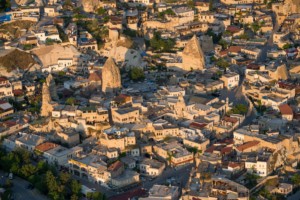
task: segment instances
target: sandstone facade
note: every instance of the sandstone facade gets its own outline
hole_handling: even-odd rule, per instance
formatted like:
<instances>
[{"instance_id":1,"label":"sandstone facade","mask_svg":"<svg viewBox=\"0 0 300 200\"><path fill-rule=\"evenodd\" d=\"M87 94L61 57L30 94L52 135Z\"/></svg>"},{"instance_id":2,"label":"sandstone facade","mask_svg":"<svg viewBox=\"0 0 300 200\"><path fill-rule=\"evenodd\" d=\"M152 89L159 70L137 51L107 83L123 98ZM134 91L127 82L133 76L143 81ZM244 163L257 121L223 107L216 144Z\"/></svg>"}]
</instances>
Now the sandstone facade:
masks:
<instances>
[{"instance_id":1,"label":"sandstone facade","mask_svg":"<svg viewBox=\"0 0 300 200\"><path fill-rule=\"evenodd\" d=\"M110 93L115 91L120 88L121 88L121 77L119 68L117 66L114 61L110 56L105 63L103 68L102 71L102 92L106 93Z\"/></svg>"},{"instance_id":2,"label":"sandstone facade","mask_svg":"<svg viewBox=\"0 0 300 200\"><path fill-rule=\"evenodd\" d=\"M203 52L201 48L200 43L195 34L192 39L187 43L182 54L182 69L186 71L195 70L201 70L205 68L205 58Z\"/></svg>"}]
</instances>

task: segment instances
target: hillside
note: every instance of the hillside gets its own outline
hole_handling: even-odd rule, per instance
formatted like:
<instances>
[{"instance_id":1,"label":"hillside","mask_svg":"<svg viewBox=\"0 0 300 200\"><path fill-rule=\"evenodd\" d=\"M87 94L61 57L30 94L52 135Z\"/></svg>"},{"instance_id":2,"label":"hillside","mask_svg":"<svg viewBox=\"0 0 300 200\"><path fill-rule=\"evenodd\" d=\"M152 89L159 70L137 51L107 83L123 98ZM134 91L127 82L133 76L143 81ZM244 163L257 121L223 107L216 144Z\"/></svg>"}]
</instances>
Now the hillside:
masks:
<instances>
[{"instance_id":1,"label":"hillside","mask_svg":"<svg viewBox=\"0 0 300 200\"><path fill-rule=\"evenodd\" d=\"M33 64L36 64L35 60L33 59L31 54L15 49L4 55L0 57L0 67L4 68L7 72L10 72L18 68L21 69L25 70Z\"/></svg>"},{"instance_id":2,"label":"hillside","mask_svg":"<svg viewBox=\"0 0 300 200\"><path fill-rule=\"evenodd\" d=\"M24 29L28 30L26 29L32 28L35 23L30 21L20 20L21 21L10 22L12 23L7 23L0 25L0 33L2 33L6 35L8 35L12 38L19 38L21 35L21 30Z\"/></svg>"}]
</instances>

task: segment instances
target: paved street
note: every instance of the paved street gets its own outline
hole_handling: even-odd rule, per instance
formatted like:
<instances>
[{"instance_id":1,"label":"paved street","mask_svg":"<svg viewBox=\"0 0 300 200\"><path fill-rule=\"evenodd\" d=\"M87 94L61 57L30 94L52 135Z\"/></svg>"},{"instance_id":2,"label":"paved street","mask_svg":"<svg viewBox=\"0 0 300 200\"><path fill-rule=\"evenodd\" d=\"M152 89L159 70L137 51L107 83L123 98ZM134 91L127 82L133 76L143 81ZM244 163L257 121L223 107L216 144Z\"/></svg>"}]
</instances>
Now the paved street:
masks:
<instances>
[{"instance_id":1,"label":"paved street","mask_svg":"<svg viewBox=\"0 0 300 200\"><path fill-rule=\"evenodd\" d=\"M287 200L299 200L300 198L300 191L299 189L296 193L288 197Z\"/></svg>"},{"instance_id":2,"label":"paved street","mask_svg":"<svg viewBox=\"0 0 300 200\"><path fill-rule=\"evenodd\" d=\"M165 184L167 180L168 179L174 177L176 182L180 183L180 185L184 187L187 184L189 177L190 172L192 168L193 164L189 164L191 165L184 166L178 169L168 168L164 171L162 175L152 180L148 179L150 178L145 178L142 182L141 188L142 187L148 190L155 184ZM110 190L100 185L92 183L86 180L80 179L76 175L72 177L80 181L84 185L85 185L90 188L95 188L96 190L106 194L107 197L110 197L121 194L123 192L118 192ZM134 187L131 189L135 189L138 187ZM123 191L126 192L128 191Z\"/></svg>"},{"instance_id":3,"label":"paved street","mask_svg":"<svg viewBox=\"0 0 300 200\"><path fill-rule=\"evenodd\" d=\"M167 179L173 177L175 178L175 181L179 182L183 187L187 184L189 177L189 175L193 165L191 164L192 165L185 166L179 169L173 169L169 168L164 171L161 176L151 181L149 180L145 181L141 186L148 190L155 184L165 184Z\"/></svg>"},{"instance_id":4,"label":"paved street","mask_svg":"<svg viewBox=\"0 0 300 200\"><path fill-rule=\"evenodd\" d=\"M12 190L13 192L14 200L48 200L48 198L40 193L37 189L29 190L31 189L26 189L26 188L29 183L29 182L18 177L14 176L14 179L12 180L13 184ZM5 173L2 171L0 171L0 176L5 178Z\"/></svg>"},{"instance_id":5,"label":"paved street","mask_svg":"<svg viewBox=\"0 0 300 200\"><path fill-rule=\"evenodd\" d=\"M242 75L241 74L240 79L239 86L231 90L229 90L225 89L221 91L220 99L225 101L227 97L229 98L229 102L233 104L234 105L241 104L248 105L248 103L245 96L242 92L242 85L244 80L244 76ZM246 115L246 117L241 126L245 126L251 124L253 120L257 117L253 107L254 106L250 105L248 107L248 111Z\"/></svg>"},{"instance_id":6,"label":"paved street","mask_svg":"<svg viewBox=\"0 0 300 200\"><path fill-rule=\"evenodd\" d=\"M221 91L221 94L220 99L222 100L226 100L227 96L229 98L229 102L234 104L233 105L239 104L243 104L248 105L248 103L243 93L242 92L242 85L245 77L240 73L240 79L239 86L235 88L232 90L226 90ZM271 13L274 26L274 28L268 40L266 45L265 45L261 48L262 50L260 56L258 57L257 62L264 62L267 58L267 52L272 49L274 45L273 42L273 35L279 28L279 27L276 21L276 17L274 13ZM249 105L245 120L244 121L241 125L242 126L248 125L256 118L256 114L253 105Z\"/></svg>"},{"instance_id":7,"label":"paved street","mask_svg":"<svg viewBox=\"0 0 300 200\"><path fill-rule=\"evenodd\" d=\"M261 53L257 60L259 62L264 62L266 60L267 56L267 52L273 48L274 47L273 40L273 34L277 31L278 31L279 28L278 23L277 23L275 14L273 12L269 13L271 14L273 23L273 27L274 27L272 32L271 33L266 45L264 45L261 49Z\"/></svg>"}]
</instances>

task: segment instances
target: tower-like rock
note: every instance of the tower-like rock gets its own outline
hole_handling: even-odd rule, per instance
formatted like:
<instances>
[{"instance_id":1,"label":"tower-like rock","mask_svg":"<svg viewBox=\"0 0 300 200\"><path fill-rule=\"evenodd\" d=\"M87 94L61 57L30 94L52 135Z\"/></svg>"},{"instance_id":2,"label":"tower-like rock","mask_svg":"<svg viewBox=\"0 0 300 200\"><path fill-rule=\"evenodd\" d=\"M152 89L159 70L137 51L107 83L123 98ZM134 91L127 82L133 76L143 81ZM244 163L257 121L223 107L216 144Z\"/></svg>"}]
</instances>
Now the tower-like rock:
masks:
<instances>
[{"instance_id":1,"label":"tower-like rock","mask_svg":"<svg viewBox=\"0 0 300 200\"><path fill-rule=\"evenodd\" d=\"M47 84L47 83L46 81L43 85L42 90L42 103L41 112L41 116L44 116L45 117L50 115L48 114L52 111L51 100L50 90Z\"/></svg>"},{"instance_id":2,"label":"tower-like rock","mask_svg":"<svg viewBox=\"0 0 300 200\"><path fill-rule=\"evenodd\" d=\"M52 100L57 100L59 99L57 93L55 82L52 75L50 73L46 79L46 82L48 86L50 91L50 95Z\"/></svg>"},{"instance_id":3,"label":"tower-like rock","mask_svg":"<svg viewBox=\"0 0 300 200\"><path fill-rule=\"evenodd\" d=\"M58 100L58 96L57 94L55 82L52 75L50 73L46 79L45 83L43 84L42 91L42 99L41 116L45 117L50 115L53 110L54 106L58 105L57 104L54 100Z\"/></svg>"},{"instance_id":4,"label":"tower-like rock","mask_svg":"<svg viewBox=\"0 0 300 200\"><path fill-rule=\"evenodd\" d=\"M121 77L119 68L117 66L114 61L110 56L105 63L103 68L102 71L102 92L107 93L113 92L118 89L121 88Z\"/></svg>"},{"instance_id":5,"label":"tower-like rock","mask_svg":"<svg viewBox=\"0 0 300 200\"><path fill-rule=\"evenodd\" d=\"M205 68L205 58L203 52L201 48L200 43L196 36L197 35L194 35L191 40L187 43L183 51L182 56L182 69L186 71L195 70L201 70Z\"/></svg>"}]
</instances>

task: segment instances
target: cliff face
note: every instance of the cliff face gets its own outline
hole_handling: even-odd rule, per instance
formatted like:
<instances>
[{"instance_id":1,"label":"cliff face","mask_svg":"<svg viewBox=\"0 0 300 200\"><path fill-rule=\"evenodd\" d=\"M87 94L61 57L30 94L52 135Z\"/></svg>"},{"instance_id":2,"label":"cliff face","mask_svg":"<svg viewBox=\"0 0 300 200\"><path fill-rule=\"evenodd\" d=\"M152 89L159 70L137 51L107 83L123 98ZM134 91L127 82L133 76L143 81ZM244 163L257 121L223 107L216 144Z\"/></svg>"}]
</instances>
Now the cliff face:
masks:
<instances>
[{"instance_id":1,"label":"cliff face","mask_svg":"<svg viewBox=\"0 0 300 200\"><path fill-rule=\"evenodd\" d=\"M100 3L100 1L96 0L81 0L81 3L84 11L87 12L94 12L98 7L99 9Z\"/></svg>"}]
</instances>

